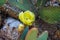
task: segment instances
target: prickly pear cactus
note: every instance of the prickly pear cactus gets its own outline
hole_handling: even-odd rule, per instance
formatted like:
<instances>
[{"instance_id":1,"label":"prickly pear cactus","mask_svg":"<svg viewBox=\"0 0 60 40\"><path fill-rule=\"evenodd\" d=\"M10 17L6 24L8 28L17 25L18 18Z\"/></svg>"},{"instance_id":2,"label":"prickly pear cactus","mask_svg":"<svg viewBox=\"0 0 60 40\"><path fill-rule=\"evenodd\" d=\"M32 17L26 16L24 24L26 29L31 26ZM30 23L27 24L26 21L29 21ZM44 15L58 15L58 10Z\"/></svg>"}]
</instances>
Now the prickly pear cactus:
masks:
<instances>
[{"instance_id":1,"label":"prickly pear cactus","mask_svg":"<svg viewBox=\"0 0 60 40\"><path fill-rule=\"evenodd\" d=\"M18 7L19 9L24 10L24 11L33 9L33 6L31 2L29 1L31 0L8 0L8 4L9 3L14 6Z\"/></svg>"},{"instance_id":2,"label":"prickly pear cactus","mask_svg":"<svg viewBox=\"0 0 60 40\"><path fill-rule=\"evenodd\" d=\"M36 28L32 28L27 34L25 40L36 40L37 38L38 29Z\"/></svg>"},{"instance_id":3,"label":"prickly pear cactus","mask_svg":"<svg viewBox=\"0 0 60 40\"><path fill-rule=\"evenodd\" d=\"M41 20L42 19L46 22L52 24L58 23L60 20L60 7L43 7L41 12L40 10L39 12Z\"/></svg>"},{"instance_id":4,"label":"prickly pear cactus","mask_svg":"<svg viewBox=\"0 0 60 40\"><path fill-rule=\"evenodd\" d=\"M37 39L38 40L47 40L48 36L48 32L46 31L42 33Z\"/></svg>"},{"instance_id":5,"label":"prickly pear cactus","mask_svg":"<svg viewBox=\"0 0 60 40\"><path fill-rule=\"evenodd\" d=\"M24 40L26 35L27 35L28 30L29 32L29 27L26 27L23 32L20 38L20 40Z\"/></svg>"}]
</instances>

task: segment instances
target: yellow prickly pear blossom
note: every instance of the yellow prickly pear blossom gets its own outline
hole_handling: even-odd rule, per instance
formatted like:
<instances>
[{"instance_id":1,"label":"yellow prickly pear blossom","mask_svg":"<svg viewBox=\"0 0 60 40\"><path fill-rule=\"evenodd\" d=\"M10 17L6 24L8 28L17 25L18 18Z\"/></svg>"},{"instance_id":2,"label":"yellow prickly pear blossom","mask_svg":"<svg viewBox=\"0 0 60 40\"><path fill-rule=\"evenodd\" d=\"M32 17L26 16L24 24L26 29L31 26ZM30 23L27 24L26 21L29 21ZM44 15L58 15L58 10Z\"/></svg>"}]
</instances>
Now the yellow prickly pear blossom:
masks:
<instances>
[{"instance_id":1,"label":"yellow prickly pear blossom","mask_svg":"<svg viewBox=\"0 0 60 40\"><path fill-rule=\"evenodd\" d=\"M32 25L32 24L35 20L35 16L33 12L29 11L27 11L19 13L19 17L20 21L21 21L26 25L30 25L28 26Z\"/></svg>"}]
</instances>

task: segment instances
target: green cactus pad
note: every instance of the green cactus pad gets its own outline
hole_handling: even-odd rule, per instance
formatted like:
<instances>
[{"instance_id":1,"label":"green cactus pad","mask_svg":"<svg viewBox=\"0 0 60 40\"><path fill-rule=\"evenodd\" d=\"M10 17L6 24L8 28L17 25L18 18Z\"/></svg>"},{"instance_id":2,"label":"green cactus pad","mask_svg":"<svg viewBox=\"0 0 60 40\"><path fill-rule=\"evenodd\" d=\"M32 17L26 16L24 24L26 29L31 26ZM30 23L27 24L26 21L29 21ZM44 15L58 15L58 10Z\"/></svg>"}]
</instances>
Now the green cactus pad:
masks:
<instances>
[{"instance_id":1,"label":"green cactus pad","mask_svg":"<svg viewBox=\"0 0 60 40\"><path fill-rule=\"evenodd\" d=\"M23 32L20 38L20 40L24 40L26 35L29 30L29 27L26 27Z\"/></svg>"},{"instance_id":2,"label":"green cactus pad","mask_svg":"<svg viewBox=\"0 0 60 40\"><path fill-rule=\"evenodd\" d=\"M0 0L0 6L2 6L5 2L6 4L6 0Z\"/></svg>"},{"instance_id":3,"label":"green cactus pad","mask_svg":"<svg viewBox=\"0 0 60 40\"><path fill-rule=\"evenodd\" d=\"M27 34L25 40L36 40L37 38L38 29L36 28L32 28Z\"/></svg>"},{"instance_id":4,"label":"green cactus pad","mask_svg":"<svg viewBox=\"0 0 60 40\"><path fill-rule=\"evenodd\" d=\"M12 5L17 7L22 10L24 10L24 11L33 9L33 6L31 2L29 1L31 0L8 0L8 2Z\"/></svg>"},{"instance_id":5,"label":"green cactus pad","mask_svg":"<svg viewBox=\"0 0 60 40\"><path fill-rule=\"evenodd\" d=\"M42 33L37 39L38 40L47 40L48 36L48 32L46 31Z\"/></svg>"},{"instance_id":6,"label":"green cactus pad","mask_svg":"<svg viewBox=\"0 0 60 40\"><path fill-rule=\"evenodd\" d=\"M58 23L60 20L60 7L43 7L41 12L40 10L39 12L41 19L42 19L46 22L52 24Z\"/></svg>"}]
</instances>

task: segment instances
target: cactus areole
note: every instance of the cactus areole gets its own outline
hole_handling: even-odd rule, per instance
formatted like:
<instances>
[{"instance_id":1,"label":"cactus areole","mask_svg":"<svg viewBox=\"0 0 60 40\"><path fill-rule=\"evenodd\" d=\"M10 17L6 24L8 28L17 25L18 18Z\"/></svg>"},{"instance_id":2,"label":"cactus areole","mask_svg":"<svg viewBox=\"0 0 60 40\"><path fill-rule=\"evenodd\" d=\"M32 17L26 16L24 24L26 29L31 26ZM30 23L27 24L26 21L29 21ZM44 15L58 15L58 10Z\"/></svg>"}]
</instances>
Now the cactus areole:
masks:
<instances>
[{"instance_id":1,"label":"cactus areole","mask_svg":"<svg viewBox=\"0 0 60 40\"><path fill-rule=\"evenodd\" d=\"M42 11L39 11L41 19L42 19L46 22L52 24L58 23L60 20L60 7L43 7Z\"/></svg>"}]
</instances>

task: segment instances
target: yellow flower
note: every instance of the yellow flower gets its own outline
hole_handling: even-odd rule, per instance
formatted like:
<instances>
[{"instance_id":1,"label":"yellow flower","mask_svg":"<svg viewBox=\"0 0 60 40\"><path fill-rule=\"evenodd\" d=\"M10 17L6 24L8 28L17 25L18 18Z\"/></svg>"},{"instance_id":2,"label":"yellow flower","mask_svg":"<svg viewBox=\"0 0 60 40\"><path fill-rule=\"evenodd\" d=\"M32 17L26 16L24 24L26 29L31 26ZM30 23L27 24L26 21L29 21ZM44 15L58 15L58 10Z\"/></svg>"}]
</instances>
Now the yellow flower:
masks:
<instances>
[{"instance_id":1,"label":"yellow flower","mask_svg":"<svg viewBox=\"0 0 60 40\"><path fill-rule=\"evenodd\" d=\"M19 17L20 21L21 21L25 24L31 26L29 25L33 25L31 24L35 21L35 17L34 13L33 13L30 11L27 11L19 13Z\"/></svg>"}]
</instances>

